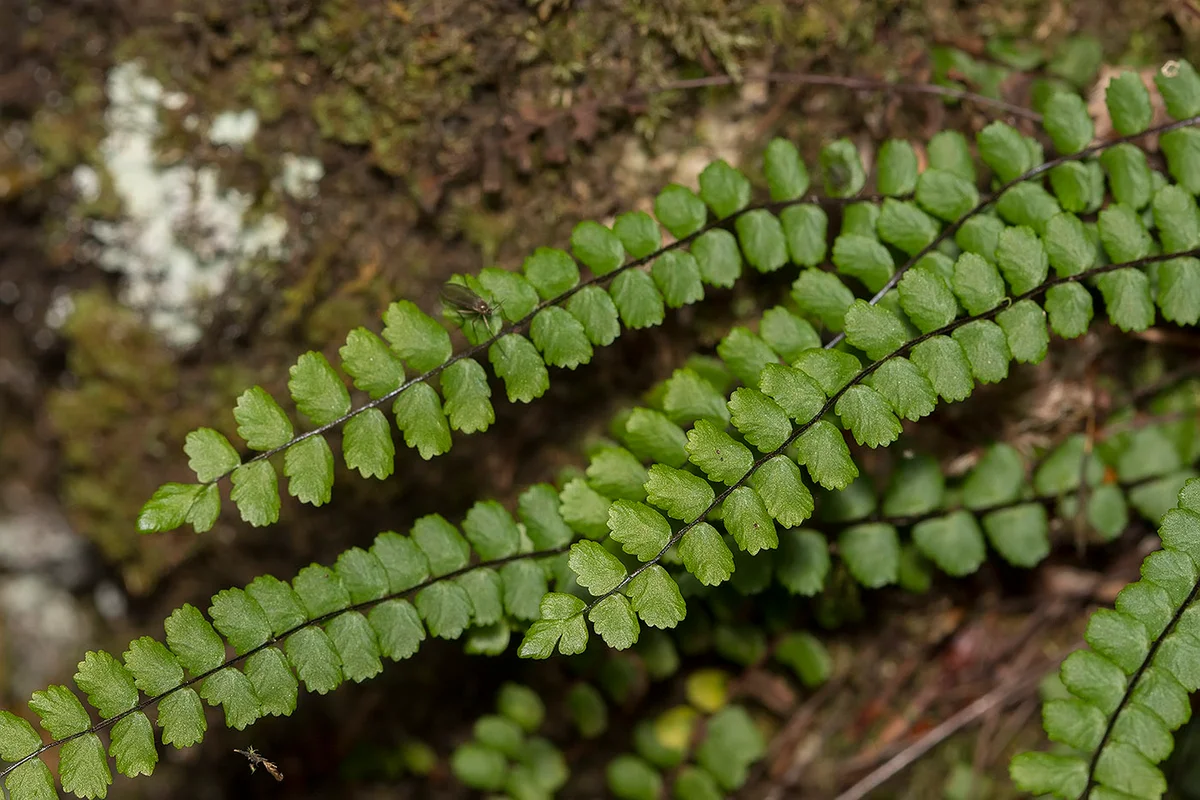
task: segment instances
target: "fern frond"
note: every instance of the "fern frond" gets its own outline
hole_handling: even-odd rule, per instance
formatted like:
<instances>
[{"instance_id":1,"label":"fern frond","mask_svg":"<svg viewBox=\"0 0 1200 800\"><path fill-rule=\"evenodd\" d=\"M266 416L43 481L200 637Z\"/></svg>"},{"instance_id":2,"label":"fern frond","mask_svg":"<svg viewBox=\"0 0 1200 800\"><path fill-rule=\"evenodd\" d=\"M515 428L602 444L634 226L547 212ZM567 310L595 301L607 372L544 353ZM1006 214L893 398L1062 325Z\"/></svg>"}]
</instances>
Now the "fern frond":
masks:
<instances>
[{"instance_id":1,"label":"fern frond","mask_svg":"<svg viewBox=\"0 0 1200 800\"><path fill-rule=\"evenodd\" d=\"M748 330L734 331L718 348L731 372L760 386L737 388L727 403L728 420L701 418L686 432L658 412L645 409L640 419L657 419L661 447L641 452L658 462L649 469L660 477L645 484L668 514L708 502L676 528L655 508L639 500L611 500L605 522L613 542L638 561L628 566L595 542L575 543L569 565L594 598L588 603L557 606L555 616L534 624L521 648L524 655L547 657L553 650L555 638L570 629L572 650L580 643L579 627L585 615L609 645L628 647L637 641L639 608L645 608L659 625L684 612L675 581L657 566L675 545L692 574L704 583L727 573L719 535L705 520L719 510L722 524L740 550L750 555L779 547L777 520L794 527L813 513L797 470L782 465L781 458L805 466L813 483L840 490L859 475L841 433L825 415L829 414L861 444L875 447L892 443L902 430L895 413L910 414L912 390L881 385L888 397L866 382L889 361L900 360L918 346L940 338L959 345L972 375L979 381L1001 380L1014 356L1035 363L1046 356L1046 317L1033 300L1055 286L1137 270L1176 257L1172 255L1149 256L1029 284L1045 275L1047 260L1040 239L1018 227L1018 233L1010 252L998 246L999 258L1009 264L1006 301L909 339L899 314L858 300L846 312L848 343L876 358L865 367L850 353L819 349L802 354L793 367L786 366ZM972 515L962 513L920 523L914 534L914 542L950 574L974 572L984 558L984 535ZM880 586L896 580L901 550L894 526L868 522L842 532L838 545L855 577L867 586ZM1024 468L1013 450L994 449L964 486L964 502L969 509L1011 501L1023 485ZM1044 518L1026 511L993 517L985 526L1018 563L1044 552ZM923 369L914 359L903 375L929 407L935 402L931 370L961 369L961 363ZM1009 524L1040 521L1043 534L1029 541L1036 549L1017 554L1003 535ZM769 463L796 488L784 493L764 479L755 489L754 474ZM588 534L597 537L606 498L591 489ZM1110 301L1110 316L1120 316L1138 285L1121 286ZM784 407L804 406L804 393L812 399L802 418L791 419ZM681 476L692 472L707 479L709 488ZM857 325L857 314L870 315L871 324ZM978 260L976 269L997 271L990 263ZM582 519L584 514L564 511L564 519ZM923 297L910 297L910 305L925 305ZM684 544L694 531L699 542ZM662 617L661 608L678 609ZM673 480L665 491L660 481Z\"/></svg>"},{"instance_id":2,"label":"fern frond","mask_svg":"<svg viewBox=\"0 0 1200 800\"><path fill-rule=\"evenodd\" d=\"M1172 733L1191 716L1189 693L1200 689L1200 644L1194 600L1200 585L1200 479L1193 478L1179 491L1177 507L1165 512L1159 530L1163 548L1148 555L1141 566L1142 579L1125 587L1117 597L1115 609L1101 609L1093 614L1085 635L1089 648L1073 652L1060 667L1060 677L1072 698L1047 701L1042 712L1048 737L1066 747L1059 753L1020 753L1011 764L1012 779L1024 790L1066 798L1079 798L1105 792L1137 797L1161 797L1168 786L1157 765L1169 755L1173 746Z\"/></svg>"},{"instance_id":3,"label":"fern frond","mask_svg":"<svg viewBox=\"0 0 1200 800\"><path fill-rule=\"evenodd\" d=\"M608 732L614 705L626 713L632 710L643 714L633 727L632 752L616 757L607 768L609 788L616 796L643 797L650 787L674 786L674 792L694 791L703 797L735 791L746 783L749 768L763 756L766 746L757 728L762 714L737 705L733 688L736 678L720 667L695 670L684 678L686 702L666 709L643 706L641 701L651 697L646 677L655 682L676 674L680 663L670 636L647 636L635 657L611 652L589 667L566 693L565 702L550 705L550 717L564 717L575 734L589 740ZM484 713L472 725L472 737L455 748L449 763L456 779L476 790L506 791L511 797L550 796L566 784L573 764L550 742L536 735L547 718L547 707L532 689L505 683L498 694L495 713ZM788 632L774 638L770 648L774 662L792 673L809 689L827 681L832 668L831 657L817 638L806 632ZM732 627L722 626L713 638L719 655L747 668L761 669L762 646L751 659L731 644L736 636ZM765 635L757 626L740 629L744 639Z\"/></svg>"},{"instance_id":4,"label":"fern frond","mask_svg":"<svg viewBox=\"0 0 1200 800\"><path fill-rule=\"evenodd\" d=\"M1005 220L988 240L968 241L982 251L962 254L953 268L954 284L947 287L946 266L929 265L921 278L900 283L912 261L897 273L862 232L843 233L834 244L835 265L867 286L883 282L876 299L885 300L890 285L900 284L892 300L875 304L853 299L853 293L832 275L820 274L820 302L813 306L801 280L796 281L800 308L827 320L840 316L842 332L824 348L800 353L791 368L779 365L777 352L747 329L734 330L717 348L728 369L747 386L727 410L737 440L727 430L726 420L699 419L686 434L686 448L662 452L661 466L694 470L720 488L707 506L676 529L653 507L636 501L632 507L611 506L606 523L614 541L638 561L627 566L591 542L575 544L571 567L594 597L583 608L558 608L558 617L532 627L522 648L524 655L549 656L558 631L575 630L585 615L610 646L627 647L637 641L639 627L632 589L637 580L639 605L648 605L641 579L677 545L689 552L696 572L711 580L725 571L704 569L696 553L724 561L718 547L684 548L682 542L695 528L706 542L715 542L705 520L716 513L740 550L749 554L778 547L777 518L782 512L793 525L798 515L776 501L773 516L762 493L749 482L759 468L788 452L816 483L839 490L859 474L828 413L860 443L874 448L892 443L902 430L898 417L929 414L938 396L960 399L970 393L970 379L986 383L1005 379L1011 361L1037 363L1046 356L1049 335L1045 311L1033 301L1055 288L1092 280L1102 292L1111 321L1120 328L1142 330L1153 320L1154 304L1146 269L1199 251L1151 254L1152 239L1134 210L1116 203L1098 217L1096 241L1054 242L1056 276L1050 279L1051 247L1044 242L1049 233L1083 231L1077 218L1025 176L1049 170L1031 141L999 122L979 134L980 155L1005 184L997 206ZM970 514L954 514L924 524L913 538L943 558L942 566L955 575L973 571L984 558L983 534ZM867 523L842 533L839 548L864 562L855 576L869 586L894 581L900 558L894 528ZM794 372L793 385L809 378L825 396L818 409L793 423L777 400L765 394L760 377L770 363ZM918 209L902 210L886 201L875 226L919 257L942 236ZM655 580L655 608L674 606L675 583ZM950 316L948 290L973 313L933 326ZM592 501L592 536L599 535L601 502ZM865 368L854 352L832 350L842 339L870 360ZM905 368L881 372L885 363L907 356ZM1002 201L1015 190L1020 201L1007 209ZM1079 324L1059 326L1051 315L1050 327L1074 330ZM879 389L866 381L880 371ZM922 312L930 307L942 310L925 319ZM680 427L663 439L679 441ZM1064 104L1065 113L1074 114L1078 104ZM914 323L903 309L918 309ZM1007 517L991 521L994 532Z\"/></svg>"},{"instance_id":5,"label":"fern frond","mask_svg":"<svg viewBox=\"0 0 1200 800\"><path fill-rule=\"evenodd\" d=\"M622 434L629 449L611 444L594 450L583 482L571 482L560 494L542 484L521 495L520 512L524 531L537 546L563 544L574 536L563 517L578 518L576 491L585 490L601 504L597 508L621 519L622 536L612 536L614 542L652 555L669 532L641 501L662 507L670 517L686 522L714 501L714 486L698 474L657 462L647 469L642 461L663 458L675 461L722 449L736 462L738 453L778 446L791 429L790 415L813 418L826 402L826 390L806 372L771 361L772 349L747 329L739 329L720 346L731 364L707 361L679 371L652 393L662 406L626 416ZM897 530L911 524L916 549L953 575L976 568L984 550L984 536L973 516L939 507L946 494L939 471L916 466L899 472L884 501L885 514L919 517L905 521L865 519L839 514L835 501L852 493L852 489L820 498L833 504L820 517L842 528L837 549L853 575L868 586L896 581L903 552ZM1046 520L1041 504L1077 488L1081 441L1072 438L1034 472L1043 495L1021 499L1026 467L1011 448L995 447L965 479L961 492L964 505L979 516L993 547L1015 563L1033 564L1044 555ZM750 481L768 514L784 525L778 555L765 563L784 585L802 595L820 590L829 564L827 540L814 530L790 530L813 514L813 500L794 461L780 454L763 465ZM730 533L728 545L713 526L699 527L678 545L684 565L704 582L719 583L729 578L735 561L730 548L754 526L737 521L737 515L762 513L754 503L723 523ZM1120 478L1145 481L1180 468L1183 455L1148 464L1142 453L1159 451L1170 438L1154 428L1144 428L1101 441L1096 458L1121 470ZM577 652L587 644L580 599L565 593L544 596L537 589L521 592L523 613L507 608L512 618L555 623L565 652ZM682 617L683 600L662 567L641 573L641 581L630 581L628 611L648 623L671 627ZM474 507L461 527L481 558L502 558L511 553L520 531L500 507L487 502ZM351 551L339 559L338 570L352 597L372 598L379 581L365 551ZM457 568L468 555L459 539L438 539L439 525L414 531L414 537L432 537L426 559L434 573ZM313 676L315 691L336 679L326 647L313 652L297 646L294 662ZM493 622L497 607L495 583L486 577L467 591L477 624ZM425 621L432 633L442 624L461 634L461 594L450 592L446 610ZM759 326L806 332L808 324L779 307L765 315ZM628 573L619 556L591 542L597 563L606 564L608 586ZM759 376L767 392L734 387L726 404L718 403L735 372ZM832 393L846 388L858 375L824 374L811 367ZM512 584L505 572L537 566L528 561L510 561L500 569L507 604ZM691 440L670 418L699 419ZM367 658L362 678L377 670L377 659ZM239 652L246 646L231 629L227 637ZM1088 469L1088 481L1098 480L1099 462ZM312 581L325 573L310 567L305 578ZM706 468L718 472L725 466L720 458ZM623 606L605 612L621 620ZM776 337L781 351L793 337ZM725 432L731 422L738 439ZM600 613L601 626L611 622Z\"/></svg>"},{"instance_id":6,"label":"fern frond","mask_svg":"<svg viewBox=\"0 0 1200 800\"><path fill-rule=\"evenodd\" d=\"M390 428L380 407L388 400L406 444L427 460L450 450L453 431L469 433L485 431L495 419L481 356L485 351L511 402L531 402L548 389L550 366L572 369L591 360L595 348L612 344L623 326L634 329L661 325L667 307L678 308L704 299L704 286L729 287L741 275L743 260L763 273L777 269L794 257L803 263L817 263L823 253L812 248L824 238L824 205L848 203L837 198L804 198L809 179L795 147L782 141L768 149L763 165L771 186L772 203L750 208L750 181L725 162L714 163L701 174L699 195L679 185L668 186L654 201L656 220L643 212L621 214L610 229L589 220L574 227L569 251L541 247L525 260L521 274L494 268L456 279L488 302L504 318L497 334L464 324L461 313L447 308L446 320L459 323L471 347L455 355L447 328L406 299L392 303L384 313L382 337L362 327L352 330L339 351L342 373L370 400L353 407L345 380L320 352L305 353L290 370L289 395L311 428L298 435L284 407L260 386L244 391L234 411L238 435L256 455L243 460L225 435L207 427L190 433L184 446L198 483L163 485L144 506L137 522L140 532L168 531L190 522L198 532L211 528L220 512L220 494L213 484L228 476L235 486L230 496L246 521L259 526L274 523L279 514L278 477L268 458L283 452L289 494L317 506L329 501L334 478L333 455L325 434L343 425L342 460L365 477L385 478L394 470ZM831 145L839 160L858 156L840 145ZM659 225L677 239L664 247ZM581 265L593 275L583 280Z\"/></svg>"},{"instance_id":7,"label":"fern frond","mask_svg":"<svg viewBox=\"0 0 1200 800\"><path fill-rule=\"evenodd\" d=\"M158 756L147 711L155 705L162 743L185 747L201 742L207 727L201 701L224 709L226 725L241 730L265 715L289 715L295 710L301 683L308 692L327 693L348 679L359 683L382 671L382 659L401 660L412 656L428 636L451 639L500 624L506 644L510 625L534 618L553 574L552 563L570 538L548 486L534 486L521 495L518 523L496 502L479 502L469 511L460 529L436 514L418 519L407 537L390 531L379 534L370 549L351 548L330 567L313 564L301 570L289 584L264 574L242 589L226 589L214 596L207 616L190 604L177 609L164 623L165 643L146 635L132 642L121 661L102 651L86 653L74 681L100 719L96 723L70 687L57 685L35 693L29 705L54 740L45 745L27 721L7 711L0 711L0 757L11 764L0 774L15 799L54 794L53 777L38 756L60 745L59 774L64 789L85 797L104 797L113 778L98 732L109 728L109 751L118 772L128 776L153 773ZM226 659L227 645L236 655Z\"/></svg>"},{"instance_id":8,"label":"fern frond","mask_svg":"<svg viewBox=\"0 0 1200 800\"><path fill-rule=\"evenodd\" d=\"M654 219L641 211L621 215L611 229L590 221L575 226L569 252L542 247L527 259L520 274L492 268L459 279L504 317L499 333L463 326L471 348L454 355L448 330L407 300L395 301L384 314L383 339L358 327L339 351L343 370L371 400L353 408L343 379L319 352L305 353L292 368L288 393L312 429L297 436L283 407L259 386L242 393L235 411L238 434L257 455L243 462L224 434L205 428L192 432L185 447L199 483L163 485L144 507L137 522L140 532L171 530L189 521L199 532L214 525L222 503L213 483L228 475L235 485L230 497L250 524L267 525L279 518L278 479L267 458L284 451L289 494L316 506L330 500L334 458L324 434L344 424L343 460L366 476L387 477L393 469L394 448L380 405L389 400L406 444L428 460L450 449L452 432L484 431L495 418L479 357L485 351L511 402L531 402L548 389L548 365L574 369L619 336L621 324L634 329L661 324L667 306L677 308L704 298L704 285L729 287L741 274L743 260L760 272L773 272L789 262L818 265L825 254L825 204L846 205L842 234L835 239L831 256L839 272L855 278L874 294L868 306L875 307L914 267L947 263L935 249L953 239L997 264L1017 295L1038 284L1047 258L1035 241L1064 208L1088 211L1100 198L1079 202L1080 184L1051 180L1063 203L1031 179L1057 173L1099 153L1120 207L1107 210L1112 241L1128 247L1108 255L1119 262L1138 259L1136 211L1151 197L1150 173L1126 140L1146 132L1139 119L1149 97L1136 81L1113 93L1114 115L1131 114L1121 139L1083 148L1091 126L1077 98L1050 101L1044 125L1064 153L1044 162L1036 142L1001 122L992 123L978 135L979 155L1003 184L980 200L965 140L943 136L930 149L930 169L919 175L912 145L894 139L883 147L878 171L882 205L855 198L866 179L857 151L847 139L829 143L820 154L828 198L804 198L810 179L794 145L781 141L766 148L763 168L772 201L752 207L751 185L742 173L720 160L699 175L699 194L673 183L655 198ZM799 306L837 332L853 295L822 272L809 270L797 288ZM1098 281L1110 307L1118 297L1127 305L1113 319L1124 330L1143 330L1154 314L1136 272L1123 272ZM1160 127L1172 175L1185 175L1188 156L1186 121ZM1163 312L1185 319L1176 296L1191 291L1195 265L1182 260L1166 270L1170 284ZM1033 309L1026 306L996 321L1027 333L1016 360L1032 360L1042 349L1036 325L1021 322ZM1053 298L1062 331L1079 331L1083 312L1079 293L1066 288ZM963 348L990 347L1001 333L988 324L971 327L958 335ZM923 317L901 293L899 303L927 328L947 312L944 295L933 317ZM991 205L1011 228L1002 237L979 216ZM888 246L912 257L898 270ZM998 365L980 379L994 382L1008 373ZM1170 90L1182 98L1187 85L1177 76ZM677 240L663 247L660 224ZM458 311L447 310L446 319L462 321ZM593 275L581 281L580 264ZM905 414L920 414L920 402Z\"/></svg>"}]
</instances>

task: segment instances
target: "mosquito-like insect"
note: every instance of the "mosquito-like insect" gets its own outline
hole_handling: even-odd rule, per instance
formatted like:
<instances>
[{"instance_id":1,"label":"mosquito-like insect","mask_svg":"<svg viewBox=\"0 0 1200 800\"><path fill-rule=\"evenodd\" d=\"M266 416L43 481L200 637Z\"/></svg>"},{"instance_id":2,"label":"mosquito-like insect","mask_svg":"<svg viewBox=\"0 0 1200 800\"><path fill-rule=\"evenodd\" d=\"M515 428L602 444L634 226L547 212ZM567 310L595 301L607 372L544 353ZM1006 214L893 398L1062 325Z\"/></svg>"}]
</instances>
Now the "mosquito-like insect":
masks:
<instances>
[{"instance_id":1,"label":"mosquito-like insect","mask_svg":"<svg viewBox=\"0 0 1200 800\"><path fill-rule=\"evenodd\" d=\"M250 771L253 775L257 766L261 765L268 773L278 781L283 781L283 775L277 765L265 758L252 747L249 747L245 750L236 749L233 751L244 756L248 759Z\"/></svg>"},{"instance_id":2,"label":"mosquito-like insect","mask_svg":"<svg viewBox=\"0 0 1200 800\"><path fill-rule=\"evenodd\" d=\"M850 167L841 161L836 161L824 165L826 173L826 188L829 193L836 196L841 196L848 190L854 177Z\"/></svg>"},{"instance_id":3,"label":"mosquito-like insect","mask_svg":"<svg viewBox=\"0 0 1200 800\"><path fill-rule=\"evenodd\" d=\"M440 294L444 304L454 310L463 319L470 319L472 323L482 318L490 336L495 334L492 327L492 318L500 311L500 304L489 302L467 286L457 283L445 283Z\"/></svg>"}]
</instances>

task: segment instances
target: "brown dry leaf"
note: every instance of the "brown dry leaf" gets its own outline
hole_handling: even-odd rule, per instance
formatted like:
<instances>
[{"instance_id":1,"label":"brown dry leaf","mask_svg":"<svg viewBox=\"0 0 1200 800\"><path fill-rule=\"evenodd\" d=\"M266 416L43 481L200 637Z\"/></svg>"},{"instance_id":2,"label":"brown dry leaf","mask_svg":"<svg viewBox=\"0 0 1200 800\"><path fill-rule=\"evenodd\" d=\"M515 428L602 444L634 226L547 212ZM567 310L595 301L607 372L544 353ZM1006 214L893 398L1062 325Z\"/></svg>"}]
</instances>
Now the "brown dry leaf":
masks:
<instances>
[{"instance_id":1,"label":"brown dry leaf","mask_svg":"<svg viewBox=\"0 0 1200 800\"><path fill-rule=\"evenodd\" d=\"M1200 6L1193 0L1174 0L1169 3L1171 16L1176 24L1184 34L1185 40L1194 42L1200 39Z\"/></svg>"},{"instance_id":2,"label":"brown dry leaf","mask_svg":"<svg viewBox=\"0 0 1200 800\"><path fill-rule=\"evenodd\" d=\"M563 117L559 117L548 124L542 131L543 143L542 153L545 163L557 165L566 163L568 156L568 140L567 120Z\"/></svg>"},{"instance_id":3,"label":"brown dry leaf","mask_svg":"<svg viewBox=\"0 0 1200 800\"><path fill-rule=\"evenodd\" d=\"M918 141L913 144L913 146L918 164L918 173L924 173L927 169L929 165L927 149L923 143Z\"/></svg>"},{"instance_id":4,"label":"brown dry leaf","mask_svg":"<svg viewBox=\"0 0 1200 800\"><path fill-rule=\"evenodd\" d=\"M875 155L875 142L867 135L865 134L858 137L856 144L864 172L866 175L870 176L874 165Z\"/></svg>"},{"instance_id":5,"label":"brown dry leaf","mask_svg":"<svg viewBox=\"0 0 1200 800\"><path fill-rule=\"evenodd\" d=\"M983 453L982 449L974 449L951 458L949 461L943 463L942 468L943 474L947 477L952 478L956 478L964 475L977 464Z\"/></svg>"},{"instance_id":6,"label":"brown dry leaf","mask_svg":"<svg viewBox=\"0 0 1200 800\"><path fill-rule=\"evenodd\" d=\"M481 185L485 193L492 195L498 194L501 190L503 185L503 163L501 151L500 132L497 128L491 135L484 137L480 144L481 172Z\"/></svg>"},{"instance_id":7,"label":"brown dry leaf","mask_svg":"<svg viewBox=\"0 0 1200 800\"><path fill-rule=\"evenodd\" d=\"M760 668L750 668L739 678L734 694L752 697L773 713L782 716L789 714L795 706L797 699L795 691L783 676Z\"/></svg>"},{"instance_id":8,"label":"brown dry leaf","mask_svg":"<svg viewBox=\"0 0 1200 800\"><path fill-rule=\"evenodd\" d=\"M598 132L600 117L600 107L598 102L593 100L588 102L577 104L570 109L570 115L574 123L573 141L591 144L595 138Z\"/></svg>"},{"instance_id":9,"label":"brown dry leaf","mask_svg":"<svg viewBox=\"0 0 1200 800\"><path fill-rule=\"evenodd\" d=\"M338 293L342 295L351 295L368 287L380 272L380 263L382 259L382 253L379 245L376 241L370 247L370 253L368 259L359 265L354 278L339 288Z\"/></svg>"},{"instance_id":10,"label":"brown dry leaf","mask_svg":"<svg viewBox=\"0 0 1200 800\"><path fill-rule=\"evenodd\" d=\"M1163 328L1151 328L1144 331L1136 332L1131 334L1136 338L1155 344L1175 345L1187 348L1195 348L1200 347L1200 341L1193 335L1181 330L1171 330Z\"/></svg>"},{"instance_id":11,"label":"brown dry leaf","mask_svg":"<svg viewBox=\"0 0 1200 800\"><path fill-rule=\"evenodd\" d=\"M406 24L412 21L412 17L411 13L404 4L395 0L390 0L386 5L391 15Z\"/></svg>"},{"instance_id":12,"label":"brown dry leaf","mask_svg":"<svg viewBox=\"0 0 1200 800\"><path fill-rule=\"evenodd\" d=\"M1015 427L1015 437L1022 440L1028 439L1032 442L1042 442L1048 434L1065 429L1077 429L1080 421L1097 405L1096 392L1087 380L1047 380L1040 383L1037 390L1029 393L1025 400L1026 416Z\"/></svg>"},{"instance_id":13,"label":"brown dry leaf","mask_svg":"<svg viewBox=\"0 0 1200 800\"><path fill-rule=\"evenodd\" d=\"M0 171L0 203L14 200L26 191L41 182L42 176L38 171L21 167L14 167L13 169Z\"/></svg>"},{"instance_id":14,"label":"brown dry leaf","mask_svg":"<svg viewBox=\"0 0 1200 800\"><path fill-rule=\"evenodd\" d=\"M1070 12L1064 3L1060 1L1052 4L1045 17L1033 32L1033 39L1038 42L1044 42L1056 33L1066 27L1070 16Z\"/></svg>"}]
</instances>

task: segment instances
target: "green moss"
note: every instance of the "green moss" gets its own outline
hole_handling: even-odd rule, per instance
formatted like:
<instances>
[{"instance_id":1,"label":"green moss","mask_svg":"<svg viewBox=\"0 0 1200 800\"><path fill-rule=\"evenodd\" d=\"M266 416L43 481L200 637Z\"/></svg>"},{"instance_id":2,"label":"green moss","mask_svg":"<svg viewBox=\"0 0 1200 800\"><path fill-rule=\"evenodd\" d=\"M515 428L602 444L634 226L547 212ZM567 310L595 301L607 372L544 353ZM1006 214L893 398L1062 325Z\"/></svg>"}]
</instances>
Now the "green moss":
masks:
<instances>
[{"instance_id":1,"label":"green moss","mask_svg":"<svg viewBox=\"0 0 1200 800\"><path fill-rule=\"evenodd\" d=\"M161 476L155 466L161 442L175 425L173 394L178 378L173 358L156 335L142 325L135 314L117 304L102 290L90 290L74 295L75 309L62 330L68 344L68 363L77 383L72 387L53 390L48 397L46 412L52 429L57 433L65 466L63 484L67 508L77 529L93 541L109 560L128 570L138 586L152 586L164 561L162 546L148 543L136 532L131 522ZM183 432L171 440L182 441Z\"/></svg>"},{"instance_id":2,"label":"green moss","mask_svg":"<svg viewBox=\"0 0 1200 800\"><path fill-rule=\"evenodd\" d=\"M43 108L38 110L34 116L30 131L33 142L42 158L42 170L44 176L49 177L69 168L81 160L79 126L79 121L65 115L53 112Z\"/></svg>"},{"instance_id":3,"label":"green moss","mask_svg":"<svg viewBox=\"0 0 1200 800\"><path fill-rule=\"evenodd\" d=\"M343 342L350 330L363 324L374 315L361 298L342 295L336 295L321 302L306 319L305 335L310 346L323 347L332 342Z\"/></svg>"},{"instance_id":4,"label":"green moss","mask_svg":"<svg viewBox=\"0 0 1200 800\"><path fill-rule=\"evenodd\" d=\"M492 213L476 208L465 209L459 221L464 237L479 249L481 256L481 262L485 265L494 264L501 243L510 236L516 225L517 219L511 212L501 213Z\"/></svg>"},{"instance_id":5,"label":"green moss","mask_svg":"<svg viewBox=\"0 0 1200 800\"><path fill-rule=\"evenodd\" d=\"M173 387L177 380L170 353L155 334L144 327L135 313L114 302L106 292L98 289L79 293L73 297L74 310L64 326L63 333L71 343L68 358L73 373L81 380L103 380L133 392L142 398L150 398Z\"/></svg>"},{"instance_id":6,"label":"green moss","mask_svg":"<svg viewBox=\"0 0 1200 800\"><path fill-rule=\"evenodd\" d=\"M285 110L283 98L280 91L279 82L284 67L279 61L255 60L245 72L238 88L238 96L249 104L258 114L263 124L268 124L281 118Z\"/></svg>"},{"instance_id":7,"label":"green moss","mask_svg":"<svg viewBox=\"0 0 1200 800\"><path fill-rule=\"evenodd\" d=\"M860 586L849 574L844 565L839 563L830 573L824 591L815 598L814 614L817 622L824 628L831 630L859 622L865 617L865 609Z\"/></svg>"},{"instance_id":8,"label":"green moss","mask_svg":"<svg viewBox=\"0 0 1200 800\"><path fill-rule=\"evenodd\" d=\"M1161 64L1169 57L1164 51L1163 42L1170 40L1170 31L1166 21L1162 20L1152 26L1133 30L1122 58L1122 63L1134 67L1157 66Z\"/></svg>"},{"instance_id":9,"label":"green moss","mask_svg":"<svg viewBox=\"0 0 1200 800\"><path fill-rule=\"evenodd\" d=\"M71 101L76 108L94 115L99 116L107 101L103 85L90 79L86 74L78 83L73 83L70 92Z\"/></svg>"},{"instance_id":10,"label":"green moss","mask_svg":"<svg viewBox=\"0 0 1200 800\"><path fill-rule=\"evenodd\" d=\"M369 141L374 130L371 109L361 94L349 87L340 87L320 94L313 100L312 111L323 137L349 144L363 144Z\"/></svg>"},{"instance_id":11,"label":"green moss","mask_svg":"<svg viewBox=\"0 0 1200 800\"><path fill-rule=\"evenodd\" d=\"M121 64L135 60L140 61L146 74L156 79L165 86L174 84L171 67L179 57L178 51L159 33L149 28L136 29L127 37L119 41L113 51L113 64ZM180 75L185 81L191 76L194 82L199 82L189 71Z\"/></svg>"},{"instance_id":12,"label":"green moss","mask_svg":"<svg viewBox=\"0 0 1200 800\"><path fill-rule=\"evenodd\" d=\"M386 173L400 177L408 177L412 170L412 157L416 149L414 145L425 131L419 123L398 124L384 118L372 133L371 150L374 164Z\"/></svg>"}]
</instances>

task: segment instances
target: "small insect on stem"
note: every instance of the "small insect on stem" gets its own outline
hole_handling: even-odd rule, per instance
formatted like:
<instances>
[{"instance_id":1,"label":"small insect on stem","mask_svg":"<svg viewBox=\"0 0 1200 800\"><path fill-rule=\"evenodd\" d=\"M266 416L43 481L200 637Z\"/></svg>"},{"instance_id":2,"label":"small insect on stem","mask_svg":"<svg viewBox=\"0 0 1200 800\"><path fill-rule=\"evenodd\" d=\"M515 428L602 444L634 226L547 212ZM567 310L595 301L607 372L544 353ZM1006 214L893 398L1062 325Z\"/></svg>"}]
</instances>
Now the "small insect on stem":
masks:
<instances>
[{"instance_id":1,"label":"small insect on stem","mask_svg":"<svg viewBox=\"0 0 1200 800\"><path fill-rule=\"evenodd\" d=\"M458 313L461 318L470 319L472 323L479 319L483 319L489 335L496 335L492 328L492 317L499 312L500 306L498 302L493 305L467 286L457 283L445 283L440 294L444 304Z\"/></svg>"},{"instance_id":2,"label":"small insect on stem","mask_svg":"<svg viewBox=\"0 0 1200 800\"><path fill-rule=\"evenodd\" d=\"M832 193L839 195L844 193L849 189L853 175L849 166L841 161L835 161L825 166L828 187Z\"/></svg>"},{"instance_id":3,"label":"small insect on stem","mask_svg":"<svg viewBox=\"0 0 1200 800\"><path fill-rule=\"evenodd\" d=\"M257 766L261 765L268 773L278 781L283 781L283 776L277 765L266 759L252 747L249 747L245 750L236 749L233 751L244 756L248 759L250 771L253 775Z\"/></svg>"}]
</instances>

